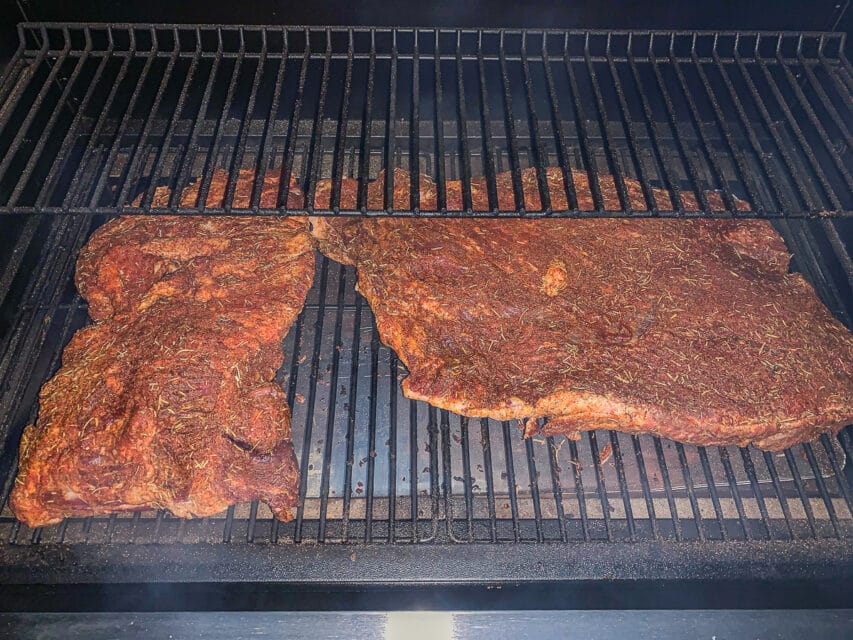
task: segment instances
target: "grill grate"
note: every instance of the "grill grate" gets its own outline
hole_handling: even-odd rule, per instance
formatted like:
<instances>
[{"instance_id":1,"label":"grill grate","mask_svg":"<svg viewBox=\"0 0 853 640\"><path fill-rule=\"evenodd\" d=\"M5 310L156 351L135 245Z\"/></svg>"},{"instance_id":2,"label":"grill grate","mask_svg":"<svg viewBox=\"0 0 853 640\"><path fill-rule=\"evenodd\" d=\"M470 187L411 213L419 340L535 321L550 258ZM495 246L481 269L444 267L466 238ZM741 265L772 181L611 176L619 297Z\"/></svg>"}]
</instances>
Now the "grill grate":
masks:
<instances>
[{"instance_id":1,"label":"grill grate","mask_svg":"<svg viewBox=\"0 0 853 640\"><path fill-rule=\"evenodd\" d=\"M405 372L391 350L380 343L369 306L354 290L355 271L321 257L305 308L283 344L287 360L277 375L293 410L294 439L301 461L303 506L294 522L278 523L263 504L239 505L216 517L185 522L156 512L70 520L33 531L16 522L6 506L0 516L0 546L67 543L371 543L430 544L572 542L731 541L853 538L853 506L848 458L853 452L849 431L777 454L737 448L698 448L650 438L597 430L576 443L561 437L521 439L516 423L462 417L403 398L398 380ZM35 417L37 392L45 378L58 367L61 350L75 330L87 323L86 305L74 290L72 275L77 250L104 218L69 216L17 216L10 227L18 247L3 273L12 279L1 308L13 327L2 341L0 414L5 437L0 463L5 499L11 487L21 429ZM821 227L802 221L782 229L791 247L812 246L797 265L806 275L831 273L830 254L819 252ZM853 296L840 297L819 278L812 278L827 303L849 323Z\"/></svg>"},{"instance_id":2,"label":"grill grate","mask_svg":"<svg viewBox=\"0 0 853 640\"><path fill-rule=\"evenodd\" d=\"M119 210L160 213L182 211L276 213L286 209L260 207L260 180L247 207L233 205L236 180L230 180L222 206L178 208L177 193L191 182L201 180L199 203L206 203L215 167L295 177L311 203L319 179L333 178L332 208L315 214L367 212L367 183L383 167L403 167L413 174L410 208L397 214L447 215L446 181L462 180L462 210L450 214L472 214L471 177L486 176L490 213L497 213L496 173L510 170L516 207L508 215L738 215L736 197L750 202L755 216L788 217L853 214L851 163L851 71L841 34L817 33L586 32L337 28L216 27L197 25L75 25L26 23L19 26L20 48L0 83L0 150L0 212L111 214ZM543 172L548 165L562 168L569 211L553 211ZM520 173L528 166L537 169L542 211L526 211ZM416 185L423 176L438 182L437 211L423 211ZM341 179L348 176L361 180L356 210L340 210ZM589 175L592 211L582 210L571 170ZM169 208L152 207L155 185L174 188ZM618 204L602 195L600 174L613 174ZM645 202L642 211L628 195L628 179L639 180ZM673 194L674 211L655 201L653 186ZM392 212L393 178L388 177L383 211ZM719 190L724 210L715 211L705 192ZM685 194L696 194L702 214L691 212ZM280 202L285 202L290 180L280 180ZM137 208L130 205L139 192L144 195Z\"/></svg>"},{"instance_id":3,"label":"grill grate","mask_svg":"<svg viewBox=\"0 0 853 640\"><path fill-rule=\"evenodd\" d=\"M5 504L15 475L20 431L35 418L38 389L59 364L62 348L88 317L73 284L74 260L91 232L142 192L140 212L166 212L151 207L154 184L179 188L200 179L203 203L215 168L292 172L308 194L321 178L335 178L332 202L339 202L341 177L358 177L363 205L368 181L391 165L438 181L463 180L463 207L472 208L471 177L485 175L491 204L497 203L496 173L551 166L613 175L623 206L627 179L638 178L648 203L654 186L682 194L714 189L750 200L755 212L771 217L794 255L794 262L838 319L853 327L853 265L838 231L849 221L800 220L824 211L851 214L848 168L850 70L840 36L824 34L569 33L405 30L23 25L21 48L0 85L0 213L0 352L0 572L8 582L215 580L355 581L588 579L770 575L784 565L801 576L824 575L836 558L849 558L853 535L853 438L850 431L778 454L738 448L700 448L599 430L574 443L561 437L521 439L516 423L468 419L403 398L399 383L405 369L380 341L368 303L354 291L354 270L321 258L307 304L283 345L286 361L277 375L293 410L293 432L302 470L301 508L295 521L278 524L263 504L240 504L215 517L186 521L156 511L68 521L33 531L19 524ZM638 211L605 211L599 183L590 185L598 210L553 215L647 215ZM728 211L697 214L732 215L735 201L723 195ZM261 181L256 181L252 203L259 203ZM416 190L408 213L420 210ZM655 215L691 215L682 208Z\"/></svg>"}]
</instances>

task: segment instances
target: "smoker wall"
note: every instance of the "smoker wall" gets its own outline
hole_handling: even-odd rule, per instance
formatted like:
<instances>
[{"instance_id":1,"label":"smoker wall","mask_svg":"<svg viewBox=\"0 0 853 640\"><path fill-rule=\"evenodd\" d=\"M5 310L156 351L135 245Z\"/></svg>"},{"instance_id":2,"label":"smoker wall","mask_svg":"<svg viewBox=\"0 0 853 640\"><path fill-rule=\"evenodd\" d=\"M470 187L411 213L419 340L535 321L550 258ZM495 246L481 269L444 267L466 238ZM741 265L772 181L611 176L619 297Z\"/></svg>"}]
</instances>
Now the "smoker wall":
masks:
<instances>
[{"instance_id":1,"label":"smoker wall","mask_svg":"<svg viewBox=\"0 0 853 640\"><path fill-rule=\"evenodd\" d=\"M198 1L151 0L146 2L106 0L3 0L5 19L11 23L18 21L22 11L31 20L189 22L260 24L309 24L407 26L446 26L592 28L636 28L814 30L849 30L851 23L850 11L844 12L846 3L835 0L761 0L757 1L725 0L714 2L686 2L682 0L586 0L582 2L559 0L535 0L523 2L508 0L432 0L428 2L409 0L321 0L313 2L270 0L237 3L220 0Z\"/></svg>"}]
</instances>

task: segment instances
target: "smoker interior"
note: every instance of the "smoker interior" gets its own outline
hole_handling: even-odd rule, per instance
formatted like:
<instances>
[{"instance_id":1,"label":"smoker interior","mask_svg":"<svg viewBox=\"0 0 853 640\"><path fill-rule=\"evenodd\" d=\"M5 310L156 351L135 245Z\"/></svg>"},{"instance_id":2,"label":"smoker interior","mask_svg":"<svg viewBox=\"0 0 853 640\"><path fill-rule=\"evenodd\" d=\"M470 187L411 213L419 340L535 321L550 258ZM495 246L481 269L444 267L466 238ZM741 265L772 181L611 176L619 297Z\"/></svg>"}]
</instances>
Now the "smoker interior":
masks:
<instances>
[{"instance_id":1,"label":"smoker interior","mask_svg":"<svg viewBox=\"0 0 853 640\"><path fill-rule=\"evenodd\" d=\"M213 168L292 172L309 195L320 177L373 179L382 168L394 166L443 181L551 165L630 178L675 192L721 189L751 202L755 213L772 218L794 256L792 268L803 273L835 316L851 328L853 271L845 241L850 231L850 68L837 35L550 34L382 30L44 26L25 25L19 52L0 83L0 213L0 410L0 499L0 574L7 583L278 581L309 583L530 582L619 579L839 578L850 574L853 515L850 430L778 453L731 447L692 447L654 438L596 430L576 442L560 437L522 439L517 423L466 418L402 397L403 366L379 338L370 309L355 289L355 271L321 257L305 308L283 343L284 362L277 375L293 411L293 436L301 464L300 508L294 522L276 522L264 504L240 504L215 517L184 521L156 511L66 521L33 531L15 520L5 501L14 481L21 429L36 418L38 389L60 365L61 349L87 320L87 308L72 284L76 254L92 232L118 211L151 212L152 186L179 188L201 179L203 204ZM647 215L637 211L608 211L596 193L597 215ZM226 213L226 206L173 211ZM546 48L552 40L563 47L553 58ZM527 214L591 215L576 210ZM256 197L245 213L264 213ZM697 215L677 209L664 215Z\"/></svg>"}]
</instances>

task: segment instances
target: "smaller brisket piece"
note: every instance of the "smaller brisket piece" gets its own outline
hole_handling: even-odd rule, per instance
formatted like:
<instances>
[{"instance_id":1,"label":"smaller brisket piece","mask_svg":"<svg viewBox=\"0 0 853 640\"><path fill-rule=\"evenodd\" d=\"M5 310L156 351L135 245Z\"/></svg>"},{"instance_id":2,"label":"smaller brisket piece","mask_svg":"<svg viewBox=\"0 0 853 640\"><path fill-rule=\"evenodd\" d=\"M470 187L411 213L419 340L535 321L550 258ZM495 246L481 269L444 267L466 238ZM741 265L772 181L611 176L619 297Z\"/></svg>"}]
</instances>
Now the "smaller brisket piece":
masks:
<instances>
[{"instance_id":1,"label":"smaller brisket piece","mask_svg":"<svg viewBox=\"0 0 853 640\"><path fill-rule=\"evenodd\" d=\"M282 360L281 341L302 307L314 273L314 244L305 218L162 216L124 216L99 228L81 252L75 278L95 323L78 331L65 349L61 370L41 389L38 421L25 429L20 448L20 465L10 503L17 517L31 527L55 523L68 516L84 516L145 509L167 509L179 517L212 516L232 504L258 499L267 502L276 518L289 519L298 499L298 468L290 437L290 414L284 393L272 379ZM207 204L215 207L224 192L225 172L215 173ZM241 173L237 195L247 201L253 176ZM191 207L199 189L195 184L182 193L182 205ZM265 186L263 198L274 203L277 191L273 183ZM159 189L154 206L165 206L170 192ZM301 203L301 194L291 192L296 207Z\"/></svg>"},{"instance_id":2,"label":"smaller brisket piece","mask_svg":"<svg viewBox=\"0 0 853 640\"><path fill-rule=\"evenodd\" d=\"M443 219L314 217L311 222L322 253L358 269L358 290L369 300L383 341L395 350L410 372L402 384L405 395L464 415L500 419L549 418L542 431L578 437L581 431L602 428L653 434L697 445L756 445L765 449L779 449L840 429L853 419L853 337L820 302L810 285L798 274L788 273L789 255L779 234L764 220L588 219ZM526 209L541 209L535 169L526 169L521 175ZM561 170L550 168L546 176L554 210L567 207ZM410 181L407 172L394 170L394 208L410 207ZM515 210L510 174L497 175L499 209ZM580 210L593 209L587 174L578 171L573 175ZM384 175L368 186L367 207L374 211L384 206ZM419 184L421 209L436 209L436 185L426 178ZM598 177L606 208L619 209L613 178ZM472 180L473 210L488 210L484 179ZM340 206L354 209L357 180L343 180ZM447 183L447 210L461 210L461 183ZM627 186L634 209L647 209L639 184L628 179ZM327 207L331 183L320 181L314 207ZM653 194L660 209L670 208L668 194L656 189ZM708 193L709 205L721 209L721 195ZM693 194L681 194L686 208L696 208ZM535 420L527 421L527 436L539 429Z\"/></svg>"}]
</instances>

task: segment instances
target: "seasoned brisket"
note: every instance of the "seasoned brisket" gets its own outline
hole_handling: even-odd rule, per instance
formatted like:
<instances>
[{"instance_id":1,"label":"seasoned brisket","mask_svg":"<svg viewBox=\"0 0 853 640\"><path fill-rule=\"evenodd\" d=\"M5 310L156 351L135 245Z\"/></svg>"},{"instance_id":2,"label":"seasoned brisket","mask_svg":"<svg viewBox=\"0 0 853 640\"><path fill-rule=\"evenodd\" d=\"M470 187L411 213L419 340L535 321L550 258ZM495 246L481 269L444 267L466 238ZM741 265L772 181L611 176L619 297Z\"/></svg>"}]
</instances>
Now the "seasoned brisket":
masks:
<instances>
[{"instance_id":1,"label":"seasoned brisket","mask_svg":"<svg viewBox=\"0 0 853 640\"><path fill-rule=\"evenodd\" d=\"M765 220L580 219L574 220L355 218L312 218L321 251L333 259L357 266L359 291L369 300L383 341L394 349L410 371L402 386L406 396L469 416L528 419L526 434L537 432L537 418L547 418L543 432L578 437L582 430L604 428L658 435L697 445L755 444L766 449L779 449L839 429L853 418L853 337L822 304L802 276L788 273L789 257L781 238ZM521 173L525 206L532 211L541 207L535 169ZM546 176L554 209L567 208L562 171L549 169ZM394 208L410 207L410 181L406 171L394 171ZM509 173L497 176L499 209L515 209ZM573 175L580 210L594 208L585 172ZM423 178L418 191L422 209L435 209L436 185ZM384 175L368 187L368 209L383 208ZM472 180L473 210L489 209L484 180ZM607 209L620 208L612 178L599 179ZM357 181L343 180L340 206L354 208ZM447 183L447 209L461 209L461 184ZM647 209L639 184L630 180L626 183L634 209ZM329 206L330 181L319 183L314 207ZM656 189L653 196L662 210L671 202L666 193ZM712 207L722 206L719 194L706 194ZM696 208L692 194L682 194L686 208Z\"/></svg>"},{"instance_id":2,"label":"seasoned brisket","mask_svg":"<svg viewBox=\"0 0 853 640\"><path fill-rule=\"evenodd\" d=\"M16 516L30 526L48 525L68 516L86 516L141 509L166 509L181 517L216 515L231 504L258 499L267 502L276 518L288 519L297 501L298 470L291 440L289 410L284 392L272 379L282 360L281 340L301 309L314 274L314 249L305 218L130 216L115 219L97 230L79 257L76 280L95 323L78 331L65 350L61 370L41 389L38 421L25 429L20 449L20 468L10 501ZM210 207L224 194L225 172L217 172L207 199ZM197 196L197 184L184 191L181 204L188 207ZM170 192L160 189L155 196L155 206L166 206ZM275 202L277 190L265 185L264 202ZM245 184L237 195L247 199ZM251 174L240 178L250 186Z\"/></svg>"}]
</instances>

